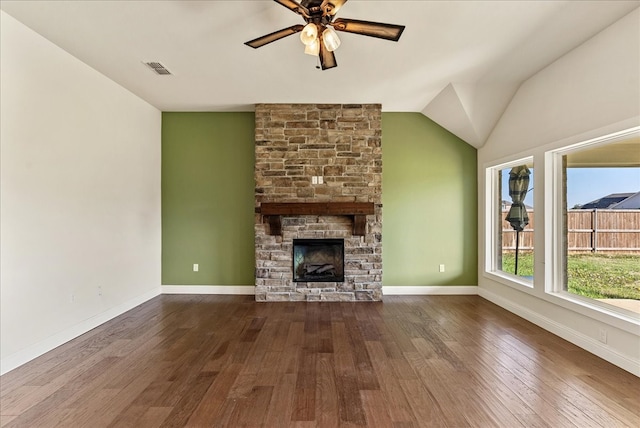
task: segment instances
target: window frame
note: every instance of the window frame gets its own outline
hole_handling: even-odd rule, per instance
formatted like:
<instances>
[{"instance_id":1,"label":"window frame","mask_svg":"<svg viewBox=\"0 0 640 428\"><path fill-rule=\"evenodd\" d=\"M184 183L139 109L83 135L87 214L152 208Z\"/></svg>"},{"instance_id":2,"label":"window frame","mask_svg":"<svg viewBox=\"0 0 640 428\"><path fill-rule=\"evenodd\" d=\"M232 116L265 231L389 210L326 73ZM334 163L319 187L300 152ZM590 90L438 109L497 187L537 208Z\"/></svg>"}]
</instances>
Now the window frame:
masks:
<instances>
[{"instance_id":1,"label":"window frame","mask_svg":"<svg viewBox=\"0 0 640 428\"><path fill-rule=\"evenodd\" d=\"M533 154L505 162L485 166L485 218L486 222L485 227L485 256L483 274L493 280L520 290L534 290L535 275L532 280L498 269L498 245L502 245L499 237L502 233L501 225L503 220L501 206L502 199L500 171L524 164L535 170L534 158ZM534 262L536 258L536 249L534 245ZM534 214L536 211L534 204Z\"/></svg>"},{"instance_id":2,"label":"window frame","mask_svg":"<svg viewBox=\"0 0 640 428\"><path fill-rule=\"evenodd\" d=\"M566 268L567 258L564 248L566 240L564 223L564 209L566 194L563 182L563 156L583 150L602 146L640 135L640 125L625 130L608 134L544 152L545 166L544 186L545 208L544 212L545 230L544 242L546 250L544 255L545 271L544 291L546 295L555 297L596 311L603 314L612 315L617 318L621 317L638 325L638 314L591 298L571 293L565 289L567 278Z\"/></svg>"}]
</instances>

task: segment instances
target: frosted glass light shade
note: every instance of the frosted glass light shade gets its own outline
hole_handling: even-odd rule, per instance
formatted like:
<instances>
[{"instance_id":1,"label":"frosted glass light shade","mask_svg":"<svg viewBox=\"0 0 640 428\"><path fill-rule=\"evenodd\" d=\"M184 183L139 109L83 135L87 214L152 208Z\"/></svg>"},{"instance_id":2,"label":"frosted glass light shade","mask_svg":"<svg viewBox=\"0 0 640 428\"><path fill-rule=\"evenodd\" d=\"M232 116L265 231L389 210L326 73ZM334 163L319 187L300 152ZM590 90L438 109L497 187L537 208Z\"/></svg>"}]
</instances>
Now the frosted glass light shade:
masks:
<instances>
[{"instance_id":1,"label":"frosted glass light shade","mask_svg":"<svg viewBox=\"0 0 640 428\"><path fill-rule=\"evenodd\" d=\"M318 30L316 24L310 23L305 26L301 32L300 37L301 41L307 46L317 40L318 36Z\"/></svg>"},{"instance_id":2,"label":"frosted glass light shade","mask_svg":"<svg viewBox=\"0 0 640 428\"><path fill-rule=\"evenodd\" d=\"M310 55L318 56L319 55L320 45L320 40L316 38L316 40L309 44L305 46L305 48L304 53Z\"/></svg>"},{"instance_id":3,"label":"frosted glass light shade","mask_svg":"<svg viewBox=\"0 0 640 428\"><path fill-rule=\"evenodd\" d=\"M336 32L332 27L328 26L323 32L322 35L323 41L327 50L331 52L336 50L340 45L341 42Z\"/></svg>"}]
</instances>

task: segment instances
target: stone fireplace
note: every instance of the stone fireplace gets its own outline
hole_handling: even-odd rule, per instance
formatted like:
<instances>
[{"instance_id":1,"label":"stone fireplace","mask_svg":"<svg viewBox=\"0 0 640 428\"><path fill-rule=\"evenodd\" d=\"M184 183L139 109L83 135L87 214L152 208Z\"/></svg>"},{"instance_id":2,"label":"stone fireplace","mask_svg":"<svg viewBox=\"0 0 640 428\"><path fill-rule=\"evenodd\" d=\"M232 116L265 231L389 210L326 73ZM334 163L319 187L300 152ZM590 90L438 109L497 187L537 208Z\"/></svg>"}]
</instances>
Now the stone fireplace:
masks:
<instances>
[{"instance_id":1,"label":"stone fireplace","mask_svg":"<svg viewBox=\"0 0 640 428\"><path fill-rule=\"evenodd\" d=\"M379 104L260 104L256 106L255 153L255 223L256 301L363 301L382 300L382 206L381 201L382 179L381 110Z\"/></svg>"}]
</instances>

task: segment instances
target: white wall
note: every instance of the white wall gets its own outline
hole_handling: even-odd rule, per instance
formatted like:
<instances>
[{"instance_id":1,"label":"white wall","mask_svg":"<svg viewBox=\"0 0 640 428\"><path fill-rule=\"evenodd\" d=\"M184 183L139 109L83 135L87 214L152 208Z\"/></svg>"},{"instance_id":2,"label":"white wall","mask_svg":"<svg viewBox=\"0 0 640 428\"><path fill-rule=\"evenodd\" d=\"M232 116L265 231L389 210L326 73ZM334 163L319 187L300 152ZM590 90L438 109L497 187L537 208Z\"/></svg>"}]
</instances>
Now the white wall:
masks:
<instances>
[{"instance_id":1,"label":"white wall","mask_svg":"<svg viewBox=\"0 0 640 428\"><path fill-rule=\"evenodd\" d=\"M545 251L550 251L544 240L546 224L544 220L545 198L545 169L550 168L545 162L544 155L546 151L640 125L640 11L636 9L628 15L538 73L523 83L486 143L478 152L479 210L479 294L592 352L640 376L640 329L633 319L608 314L545 294ZM485 168L520 158L533 155L535 172L534 179L536 219L534 290L529 290L510 284L484 272L486 247L485 231L486 227ZM600 327L608 331L608 344L603 344L597 340Z\"/></svg>"},{"instance_id":2,"label":"white wall","mask_svg":"<svg viewBox=\"0 0 640 428\"><path fill-rule=\"evenodd\" d=\"M0 227L1 369L3 373L158 294L161 280L160 183L161 112L65 52L1 11L0 149L1 161Z\"/></svg>"}]
</instances>

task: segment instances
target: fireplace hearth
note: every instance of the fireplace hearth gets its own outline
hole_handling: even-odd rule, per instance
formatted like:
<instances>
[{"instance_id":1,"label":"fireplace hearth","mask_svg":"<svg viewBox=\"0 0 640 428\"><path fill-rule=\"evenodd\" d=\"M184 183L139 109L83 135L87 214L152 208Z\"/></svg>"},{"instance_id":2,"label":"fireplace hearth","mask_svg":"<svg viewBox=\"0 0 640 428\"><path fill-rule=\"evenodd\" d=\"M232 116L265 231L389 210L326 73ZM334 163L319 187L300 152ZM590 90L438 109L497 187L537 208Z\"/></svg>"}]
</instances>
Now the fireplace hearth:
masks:
<instances>
[{"instance_id":1,"label":"fireplace hearth","mask_svg":"<svg viewBox=\"0 0 640 428\"><path fill-rule=\"evenodd\" d=\"M293 282L344 282L344 239L293 239Z\"/></svg>"}]
</instances>

